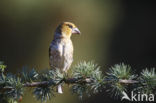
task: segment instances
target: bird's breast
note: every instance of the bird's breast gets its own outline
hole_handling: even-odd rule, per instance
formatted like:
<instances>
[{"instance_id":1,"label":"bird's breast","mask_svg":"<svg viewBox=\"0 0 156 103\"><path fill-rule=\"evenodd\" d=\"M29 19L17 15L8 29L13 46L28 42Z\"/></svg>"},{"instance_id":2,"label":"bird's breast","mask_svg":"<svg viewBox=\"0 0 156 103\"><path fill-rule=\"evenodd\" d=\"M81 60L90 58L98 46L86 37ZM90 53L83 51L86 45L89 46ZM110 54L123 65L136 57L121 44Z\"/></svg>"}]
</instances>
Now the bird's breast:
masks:
<instances>
[{"instance_id":1,"label":"bird's breast","mask_svg":"<svg viewBox=\"0 0 156 103\"><path fill-rule=\"evenodd\" d=\"M63 48L63 54L66 55L73 55L73 45L71 41L72 40L69 41L64 43Z\"/></svg>"}]
</instances>

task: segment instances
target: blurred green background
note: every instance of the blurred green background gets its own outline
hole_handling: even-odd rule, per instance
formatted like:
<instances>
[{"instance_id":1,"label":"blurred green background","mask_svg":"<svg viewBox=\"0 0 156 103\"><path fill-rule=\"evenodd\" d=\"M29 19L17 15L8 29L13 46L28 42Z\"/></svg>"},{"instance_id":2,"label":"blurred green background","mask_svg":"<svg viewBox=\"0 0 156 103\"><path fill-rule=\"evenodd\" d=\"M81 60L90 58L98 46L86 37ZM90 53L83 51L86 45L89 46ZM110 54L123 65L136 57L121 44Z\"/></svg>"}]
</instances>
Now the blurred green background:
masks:
<instances>
[{"instance_id":1,"label":"blurred green background","mask_svg":"<svg viewBox=\"0 0 156 103\"><path fill-rule=\"evenodd\" d=\"M0 0L0 60L5 62L8 66L8 71L15 73L19 72L23 66L27 66L31 68L41 69L48 68L49 64L48 50L50 42L52 41L54 32L58 24L63 21L69 21L75 23L79 28L82 34L81 36L72 36L72 40L74 45L74 61L72 66L80 61L85 60L89 61L93 60L99 64L103 70L117 63L124 62L133 66L136 72L138 72L145 67L151 67L156 66L156 31L155 26L156 22L155 17L156 19L154 8L156 7L152 1L146 2L135 2L127 0ZM63 95L56 95L56 97L51 100L54 103L81 103L77 96L73 95L69 91L68 87L65 87ZM109 97L107 93L97 94L92 98L84 99L84 102L94 103L97 102L101 103L105 101L106 102L114 102ZM22 103L40 103L40 101L37 101L32 97L31 92L27 92L24 97Z\"/></svg>"}]
</instances>

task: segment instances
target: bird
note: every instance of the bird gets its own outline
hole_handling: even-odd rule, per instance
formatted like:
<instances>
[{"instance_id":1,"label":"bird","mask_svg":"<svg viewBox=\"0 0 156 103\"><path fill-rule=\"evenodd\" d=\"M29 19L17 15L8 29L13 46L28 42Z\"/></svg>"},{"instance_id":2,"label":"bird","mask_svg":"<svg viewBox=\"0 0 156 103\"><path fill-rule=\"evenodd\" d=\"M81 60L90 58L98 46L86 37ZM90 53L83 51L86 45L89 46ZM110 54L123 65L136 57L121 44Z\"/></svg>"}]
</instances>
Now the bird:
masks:
<instances>
[{"instance_id":1,"label":"bird","mask_svg":"<svg viewBox=\"0 0 156 103\"><path fill-rule=\"evenodd\" d=\"M49 61L50 67L54 68L55 70L59 69L61 72L62 73L67 73L67 72L69 69L73 61L73 44L71 38L72 35L75 34L81 34L81 33L77 26L74 24L70 22L63 22L61 23L60 23L56 29L54 34L54 38L50 44L49 51ZM57 87L57 92L61 94L63 93L61 84L60 83Z\"/></svg>"}]
</instances>

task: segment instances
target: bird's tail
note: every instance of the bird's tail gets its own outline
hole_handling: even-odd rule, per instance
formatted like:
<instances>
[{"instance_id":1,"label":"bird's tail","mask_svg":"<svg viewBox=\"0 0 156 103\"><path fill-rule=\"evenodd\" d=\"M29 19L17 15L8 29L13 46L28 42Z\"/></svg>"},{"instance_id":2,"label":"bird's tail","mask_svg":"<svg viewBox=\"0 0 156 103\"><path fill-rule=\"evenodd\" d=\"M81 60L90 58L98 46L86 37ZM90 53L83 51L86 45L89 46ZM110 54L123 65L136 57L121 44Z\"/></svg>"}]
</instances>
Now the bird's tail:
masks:
<instances>
[{"instance_id":1,"label":"bird's tail","mask_svg":"<svg viewBox=\"0 0 156 103\"><path fill-rule=\"evenodd\" d=\"M63 93L61 84L59 84L57 88L58 89L58 93L62 94Z\"/></svg>"}]
</instances>

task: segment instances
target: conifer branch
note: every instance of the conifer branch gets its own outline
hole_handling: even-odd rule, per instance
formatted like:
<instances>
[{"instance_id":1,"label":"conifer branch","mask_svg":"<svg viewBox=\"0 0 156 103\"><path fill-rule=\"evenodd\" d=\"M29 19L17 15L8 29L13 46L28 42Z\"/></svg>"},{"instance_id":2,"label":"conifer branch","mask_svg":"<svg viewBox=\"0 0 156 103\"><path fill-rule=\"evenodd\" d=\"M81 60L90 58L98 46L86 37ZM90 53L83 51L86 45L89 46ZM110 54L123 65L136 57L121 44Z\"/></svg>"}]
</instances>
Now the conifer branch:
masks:
<instances>
[{"instance_id":1,"label":"conifer branch","mask_svg":"<svg viewBox=\"0 0 156 103\"><path fill-rule=\"evenodd\" d=\"M150 69L152 70L147 69L143 70L140 75L136 75L131 71L131 67L122 63L123 64L116 65L108 69L109 71L105 75L100 71L100 67L92 62L81 62L72 69L72 72L70 76L66 74L62 74L59 70L49 69L46 70L42 72L38 72L34 69L28 70L29 69L24 69L18 76L4 72L6 67L1 62L0 71L0 102L5 103L15 103L19 101L23 95L24 93L24 89L26 89L30 87L33 87L33 94L38 99L36 100L41 100L41 102L45 102L50 99L57 93L55 89L56 89L57 85L61 84L62 85L66 84L70 84L72 89L72 92L76 94L81 98L82 98L84 94L91 95L95 93L99 93L103 91L104 90L109 91L113 97L114 98L120 97L120 99L123 94L121 93L126 93L128 88L134 91L135 92L140 91L138 92L149 93L155 93L156 91L156 73L154 68Z\"/></svg>"}]
</instances>

